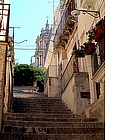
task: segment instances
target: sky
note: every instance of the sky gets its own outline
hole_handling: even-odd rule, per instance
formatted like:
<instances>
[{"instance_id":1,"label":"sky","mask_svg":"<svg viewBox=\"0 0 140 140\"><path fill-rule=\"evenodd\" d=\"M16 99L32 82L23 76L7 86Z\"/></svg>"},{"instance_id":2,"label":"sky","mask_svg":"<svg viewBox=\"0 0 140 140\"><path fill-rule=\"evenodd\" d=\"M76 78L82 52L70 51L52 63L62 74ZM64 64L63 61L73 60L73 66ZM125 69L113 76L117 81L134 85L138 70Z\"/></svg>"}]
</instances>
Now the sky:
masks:
<instances>
[{"instance_id":1,"label":"sky","mask_svg":"<svg viewBox=\"0 0 140 140\"><path fill-rule=\"evenodd\" d=\"M40 34L41 28L45 28L45 25L48 18L49 24L52 24L53 22L53 0L10 0L11 7L10 12L10 27L21 27L19 28L14 28L14 38L14 42L21 42L25 40L27 40L27 43L26 41L20 44L14 44L15 46L15 63L24 64L30 64L31 56L33 56L35 54L35 50L21 50L21 48L24 49L35 49L36 47L36 46L35 42L38 35ZM54 8L55 10L59 0L54 0ZM13 34L13 29L11 28L10 29L10 36L12 36ZM33 61L34 63L34 59L33 57Z\"/></svg>"}]
</instances>

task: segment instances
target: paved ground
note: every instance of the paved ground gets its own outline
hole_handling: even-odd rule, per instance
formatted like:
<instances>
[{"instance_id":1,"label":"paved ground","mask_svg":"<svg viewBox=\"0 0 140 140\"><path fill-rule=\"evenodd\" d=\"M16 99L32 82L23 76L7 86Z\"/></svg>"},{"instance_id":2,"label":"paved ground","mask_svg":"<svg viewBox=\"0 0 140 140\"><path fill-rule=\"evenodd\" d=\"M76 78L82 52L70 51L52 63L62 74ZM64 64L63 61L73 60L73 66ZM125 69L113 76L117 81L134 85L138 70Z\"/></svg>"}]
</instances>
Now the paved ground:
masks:
<instances>
[{"instance_id":1,"label":"paved ground","mask_svg":"<svg viewBox=\"0 0 140 140\"><path fill-rule=\"evenodd\" d=\"M38 97L43 95L46 96L44 94L40 93L33 93L35 94L31 93L13 93L13 96L17 98L25 98Z\"/></svg>"}]
</instances>

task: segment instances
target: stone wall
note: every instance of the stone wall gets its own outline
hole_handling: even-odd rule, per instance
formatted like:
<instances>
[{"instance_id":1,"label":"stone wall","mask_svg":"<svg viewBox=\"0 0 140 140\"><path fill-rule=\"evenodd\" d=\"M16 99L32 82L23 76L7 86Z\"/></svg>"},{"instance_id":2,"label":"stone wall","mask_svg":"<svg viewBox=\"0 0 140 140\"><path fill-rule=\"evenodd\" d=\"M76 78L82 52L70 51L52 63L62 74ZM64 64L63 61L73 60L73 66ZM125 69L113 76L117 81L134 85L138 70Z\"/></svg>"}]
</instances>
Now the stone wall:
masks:
<instances>
[{"instance_id":1,"label":"stone wall","mask_svg":"<svg viewBox=\"0 0 140 140\"><path fill-rule=\"evenodd\" d=\"M62 94L62 99L65 103L69 109L71 109L72 112L76 115L81 115L84 111L86 107L90 104L90 97L89 87L88 74L86 72L82 72L80 73L74 73L73 77L72 78L68 84L65 90Z\"/></svg>"},{"instance_id":2,"label":"stone wall","mask_svg":"<svg viewBox=\"0 0 140 140\"><path fill-rule=\"evenodd\" d=\"M76 110L75 97L75 91L74 93L75 89L75 81L73 76L72 78L69 82L69 83L62 94L62 99L63 101L71 111L75 114L76 114Z\"/></svg>"},{"instance_id":3,"label":"stone wall","mask_svg":"<svg viewBox=\"0 0 140 140\"><path fill-rule=\"evenodd\" d=\"M82 73L75 73L75 95L76 109L77 115L81 115L89 104L90 104L90 93L89 84L89 80L88 73L84 72L80 72Z\"/></svg>"},{"instance_id":4,"label":"stone wall","mask_svg":"<svg viewBox=\"0 0 140 140\"><path fill-rule=\"evenodd\" d=\"M11 62L11 57L7 57L6 68L6 81L5 90L4 105L4 113L9 112L7 111L11 111L12 107L12 101L13 97L12 92L12 83L13 85L12 78L12 68L11 64L13 64L9 62Z\"/></svg>"},{"instance_id":5,"label":"stone wall","mask_svg":"<svg viewBox=\"0 0 140 140\"><path fill-rule=\"evenodd\" d=\"M48 81L47 82L47 88L48 92L47 90L48 93L45 93L49 96L47 97L58 97L59 96L58 91L59 93L58 86L58 78L54 77L49 77Z\"/></svg>"},{"instance_id":6,"label":"stone wall","mask_svg":"<svg viewBox=\"0 0 140 140\"><path fill-rule=\"evenodd\" d=\"M86 118L93 118L99 121L106 121L104 120L105 118L105 100L104 96L102 96L93 103L88 106L88 108L86 108L85 112Z\"/></svg>"},{"instance_id":7,"label":"stone wall","mask_svg":"<svg viewBox=\"0 0 140 140\"><path fill-rule=\"evenodd\" d=\"M6 44L0 44L0 132L1 130L3 115L3 109L4 95L4 82L5 78L4 80L5 76L5 62L6 48Z\"/></svg>"}]
</instances>

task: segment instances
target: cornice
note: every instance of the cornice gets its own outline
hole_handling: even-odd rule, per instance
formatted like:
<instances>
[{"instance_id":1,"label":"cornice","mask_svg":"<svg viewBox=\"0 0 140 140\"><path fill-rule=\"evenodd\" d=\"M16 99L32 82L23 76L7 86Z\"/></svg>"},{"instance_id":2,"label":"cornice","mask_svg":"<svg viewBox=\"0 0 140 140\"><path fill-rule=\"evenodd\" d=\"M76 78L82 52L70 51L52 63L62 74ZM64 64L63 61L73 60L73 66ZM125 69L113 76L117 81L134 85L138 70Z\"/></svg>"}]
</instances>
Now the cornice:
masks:
<instances>
[{"instance_id":1,"label":"cornice","mask_svg":"<svg viewBox=\"0 0 140 140\"><path fill-rule=\"evenodd\" d=\"M99 68L94 75L93 74L92 80L96 81L98 83L102 82L102 79L105 79L105 62L103 62L103 63Z\"/></svg>"}]
</instances>

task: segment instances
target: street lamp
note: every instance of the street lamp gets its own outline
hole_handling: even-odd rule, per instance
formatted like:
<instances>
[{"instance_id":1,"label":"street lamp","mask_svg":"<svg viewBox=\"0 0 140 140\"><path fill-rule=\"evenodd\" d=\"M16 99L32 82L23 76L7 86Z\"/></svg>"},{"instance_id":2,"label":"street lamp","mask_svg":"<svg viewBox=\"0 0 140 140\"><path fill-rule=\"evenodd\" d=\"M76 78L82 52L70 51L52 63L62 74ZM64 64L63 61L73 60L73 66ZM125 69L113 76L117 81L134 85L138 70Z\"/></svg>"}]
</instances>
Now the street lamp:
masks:
<instances>
[{"instance_id":1,"label":"street lamp","mask_svg":"<svg viewBox=\"0 0 140 140\"><path fill-rule=\"evenodd\" d=\"M20 42L13 42L16 44L20 44L24 42L27 42L27 39L24 40Z\"/></svg>"},{"instance_id":2,"label":"street lamp","mask_svg":"<svg viewBox=\"0 0 140 140\"><path fill-rule=\"evenodd\" d=\"M13 29L13 38L12 36L13 47L14 49L14 37L15 35L14 36L15 32L14 34L15 30L14 32L15 28L21 29L19 28L21 27L8 27L12 29Z\"/></svg>"},{"instance_id":3,"label":"street lamp","mask_svg":"<svg viewBox=\"0 0 140 140\"><path fill-rule=\"evenodd\" d=\"M15 44L20 44L26 41L27 43L27 39L24 40L20 42L16 42L14 41L15 39L14 40L15 36L15 29L18 29L16 28L20 29L20 27L8 27L11 28L13 31L12 39L13 47L13 60L14 58L14 48Z\"/></svg>"},{"instance_id":4,"label":"street lamp","mask_svg":"<svg viewBox=\"0 0 140 140\"><path fill-rule=\"evenodd\" d=\"M32 57L31 55L31 60L30 61L32 66L32 58L36 56L34 55Z\"/></svg>"},{"instance_id":5,"label":"street lamp","mask_svg":"<svg viewBox=\"0 0 140 140\"><path fill-rule=\"evenodd\" d=\"M6 4L0 3L0 42L8 42L8 38L9 26L9 22L10 8L10 4Z\"/></svg>"},{"instance_id":6,"label":"street lamp","mask_svg":"<svg viewBox=\"0 0 140 140\"><path fill-rule=\"evenodd\" d=\"M99 18L100 16L100 12L98 11L90 10L86 10L82 9L84 10L80 9L76 9L72 11L71 14L71 15L75 17L79 16L82 11L83 14L87 14L86 13L95 18ZM91 14L92 13L94 14Z\"/></svg>"}]
</instances>

